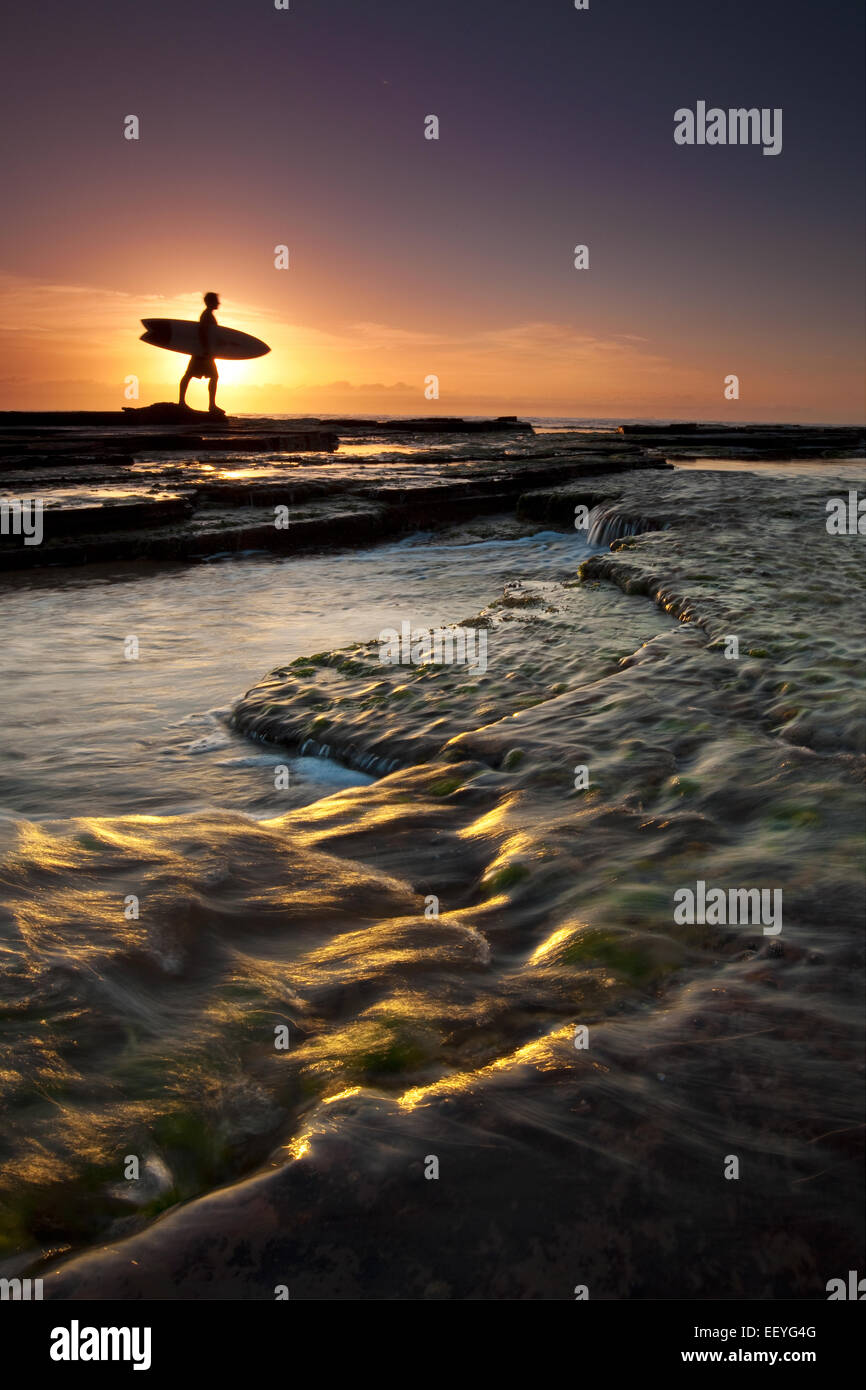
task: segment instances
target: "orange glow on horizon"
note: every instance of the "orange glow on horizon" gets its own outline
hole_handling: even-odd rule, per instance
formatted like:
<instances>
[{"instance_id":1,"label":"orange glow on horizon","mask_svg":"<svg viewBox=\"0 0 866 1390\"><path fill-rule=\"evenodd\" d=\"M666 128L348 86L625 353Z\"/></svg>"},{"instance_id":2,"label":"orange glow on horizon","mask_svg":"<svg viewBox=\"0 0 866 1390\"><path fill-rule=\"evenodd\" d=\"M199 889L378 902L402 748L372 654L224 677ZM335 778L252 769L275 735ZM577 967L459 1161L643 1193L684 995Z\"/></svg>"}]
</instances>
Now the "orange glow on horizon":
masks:
<instances>
[{"instance_id":1,"label":"orange glow on horizon","mask_svg":"<svg viewBox=\"0 0 866 1390\"><path fill-rule=\"evenodd\" d=\"M218 322L262 337L272 348L268 356L244 362L219 360L219 402L229 413L426 415L507 413L595 418L653 418L813 420L857 422L860 384L855 365L845 361L823 375L820 404L812 405L815 390L810 359L799 374L771 366L757 347L737 365L748 388L738 402L723 402L721 384L727 364L719 361L709 333L704 344L693 343L687 359L677 361L639 334L596 334L561 323L540 322L447 331L410 330L380 322L297 324L221 293ZM155 316L197 319L203 305L199 293L166 298L0 276L0 338L8 374L0 380L0 409L113 409L175 398L187 357L140 343L141 318ZM206 402L205 382L192 382L188 402L201 408ZM431 375L439 377L439 398L426 399L424 384ZM124 396L128 377L138 378L138 398Z\"/></svg>"}]
</instances>

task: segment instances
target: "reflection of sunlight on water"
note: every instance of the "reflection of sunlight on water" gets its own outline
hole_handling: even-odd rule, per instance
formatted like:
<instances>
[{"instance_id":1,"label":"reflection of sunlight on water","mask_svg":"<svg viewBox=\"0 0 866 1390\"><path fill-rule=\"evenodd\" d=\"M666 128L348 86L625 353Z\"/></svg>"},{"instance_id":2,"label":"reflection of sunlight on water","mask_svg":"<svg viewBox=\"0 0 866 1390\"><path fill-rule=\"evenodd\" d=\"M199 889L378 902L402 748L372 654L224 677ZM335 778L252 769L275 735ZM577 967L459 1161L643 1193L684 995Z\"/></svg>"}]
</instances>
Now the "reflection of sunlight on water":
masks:
<instances>
[{"instance_id":1,"label":"reflection of sunlight on water","mask_svg":"<svg viewBox=\"0 0 866 1390\"><path fill-rule=\"evenodd\" d=\"M77 487L41 488L40 492L46 504L55 507L73 508L94 506L107 503L152 502L178 499L183 494L173 491L149 487L131 488L98 485L88 486L83 484ZM14 494L5 489L0 489L0 497L21 495L17 490Z\"/></svg>"},{"instance_id":2,"label":"reflection of sunlight on water","mask_svg":"<svg viewBox=\"0 0 866 1390\"><path fill-rule=\"evenodd\" d=\"M217 468L208 464L203 464L201 468L205 471L210 471L221 478L228 480L248 479L259 478L277 473L277 469L270 469L266 466L258 466L235 468Z\"/></svg>"},{"instance_id":3,"label":"reflection of sunlight on water","mask_svg":"<svg viewBox=\"0 0 866 1390\"><path fill-rule=\"evenodd\" d=\"M397 444L376 442L363 444L353 440L346 443L341 443L341 452L343 457L347 456L376 458L381 456L402 455L410 458L421 452L433 452L431 445L408 446L404 443ZM437 446L442 449L447 446Z\"/></svg>"}]
</instances>

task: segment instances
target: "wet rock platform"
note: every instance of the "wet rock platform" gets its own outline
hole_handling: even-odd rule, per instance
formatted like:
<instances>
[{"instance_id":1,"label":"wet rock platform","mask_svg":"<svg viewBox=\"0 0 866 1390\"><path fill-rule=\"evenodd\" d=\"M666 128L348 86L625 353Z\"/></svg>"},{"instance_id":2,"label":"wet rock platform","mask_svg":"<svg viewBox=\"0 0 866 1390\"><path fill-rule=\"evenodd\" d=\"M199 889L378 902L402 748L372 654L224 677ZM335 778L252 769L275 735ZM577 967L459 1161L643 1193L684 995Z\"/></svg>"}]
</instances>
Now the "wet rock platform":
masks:
<instances>
[{"instance_id":1,"label":"wet rock platform","mask_svg":"<svg viewBox=\"0 0 866 1390\"><path fill-rule=\"evenodd\" d=\"M427 417L421 420L231 419L165 403L121 412L0 413L0 571L108 562L191 561L253 550L290 554L306 550L371 544L419 529L427 530L497 513L536 515L557 528L573 523L539 491L578 484L582 501L593 507L611 499L611 476L672 468L671 459L709 457L758 459L843 457L863 452L862 430L776 426L628 426L568 431L544 429L512 416L483 420Z\"/></svg>"},{"instance_id":2,"label":"wet rock platform","mask_svg":"<svg viewBox=\"0 0 866 1390\"><path fill-rule=\"evenodd\" d=\"M662 453L669 460L680 461L699 459L703 457L744 459L766 461L845 457L863 453L863 431L862 427L782 425L767 424L735 426L710 423L673 423L665 425L653 424L619 426L623 436L640 443L650 451Z\"/></svg>"}]
</instances>

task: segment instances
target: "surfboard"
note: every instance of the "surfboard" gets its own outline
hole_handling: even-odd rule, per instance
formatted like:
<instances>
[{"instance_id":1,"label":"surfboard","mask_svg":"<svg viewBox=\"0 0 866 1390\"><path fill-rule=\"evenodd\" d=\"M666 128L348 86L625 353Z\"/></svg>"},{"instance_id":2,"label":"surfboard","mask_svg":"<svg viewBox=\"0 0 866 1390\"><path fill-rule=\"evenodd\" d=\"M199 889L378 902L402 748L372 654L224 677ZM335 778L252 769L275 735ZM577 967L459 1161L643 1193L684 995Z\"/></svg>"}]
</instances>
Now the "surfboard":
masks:
<instances>
[{"instance_id":1,"label":"surfboard","mask_svg":"<svg viewBox=\"0 0 866 1390\"><path fill-rule=\"evenodd\" d=\"M203 355L198 321L187 321L171 319L150 318L141 322L147 331L141 335L141 341L171 351L193 356ZM229 360L242 360L256 358L267 354L270 350L269 346L255 337L240 331L218 325L211 333L214 346L213 357Z\"/></svg>"}]
</instances>

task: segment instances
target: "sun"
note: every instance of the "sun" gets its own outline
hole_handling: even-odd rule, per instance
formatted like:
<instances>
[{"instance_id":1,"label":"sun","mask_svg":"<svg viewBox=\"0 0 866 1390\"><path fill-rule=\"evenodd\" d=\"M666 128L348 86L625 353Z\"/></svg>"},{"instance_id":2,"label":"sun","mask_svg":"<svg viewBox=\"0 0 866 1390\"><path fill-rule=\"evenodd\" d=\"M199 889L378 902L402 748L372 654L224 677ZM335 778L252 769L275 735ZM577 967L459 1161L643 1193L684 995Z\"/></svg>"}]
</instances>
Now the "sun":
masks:
<instances>
[{"instance_id":1,"label":"sun","mask_svg":"<svg viewBox=\"0 0 866 1390\"><path fill-rule=\"evenodd\" d=\"M245 383L248 379L249 369L249 362L242 360L217 359L217 366L220 383L232 386Z\"/></svg>"}]
</instances>

